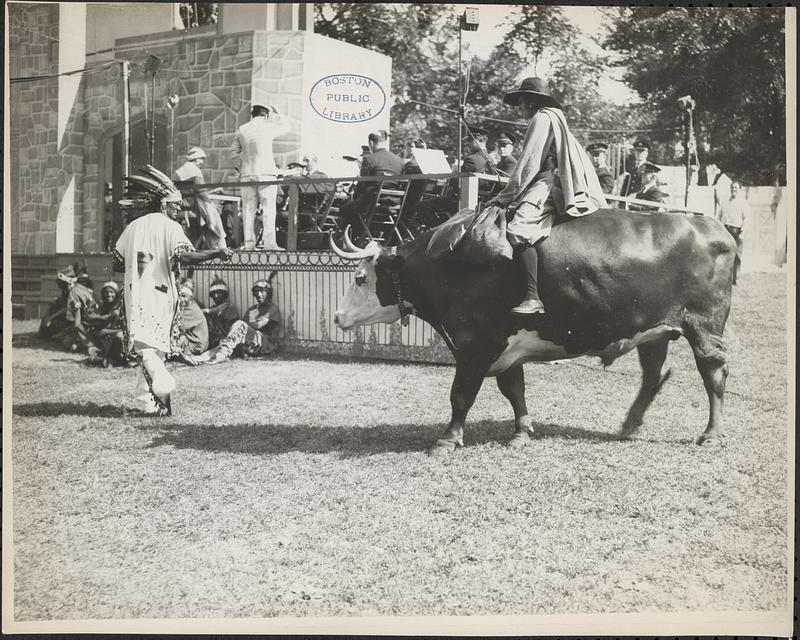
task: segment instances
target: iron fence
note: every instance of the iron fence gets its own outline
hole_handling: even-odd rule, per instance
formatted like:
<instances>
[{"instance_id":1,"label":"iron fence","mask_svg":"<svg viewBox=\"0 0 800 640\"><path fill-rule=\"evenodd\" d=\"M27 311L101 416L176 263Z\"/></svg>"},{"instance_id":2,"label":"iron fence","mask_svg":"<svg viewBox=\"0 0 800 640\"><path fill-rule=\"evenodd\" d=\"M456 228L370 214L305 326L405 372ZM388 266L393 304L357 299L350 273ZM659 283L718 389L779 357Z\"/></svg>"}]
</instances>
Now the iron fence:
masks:
<instances>
[{"instance_id":1,"label":"iron fence","mask_svg":"<svg viewBox=\"0 0 800 640\"><path fill-rule=\"evenodd\" d=\"M258 279L267 278L272 271L278 272L273 281L273 300L281 312L285 347L289 352L347 355L363 357L431 362L453 362L446 345L430 325L416 317L411 317L408 326L402 326L400 322L361 327L349 332L342 331L334 324L334 315L339 301L353 280L353 264L328 251L288 252L237 252L228 263L213 261L195 266L193 272L196 296L201 307L208 302L208 290L212 280L218 275L227 283L230 298L242 313L255 303L250 289Z\"/></svg>"}]
</instances>

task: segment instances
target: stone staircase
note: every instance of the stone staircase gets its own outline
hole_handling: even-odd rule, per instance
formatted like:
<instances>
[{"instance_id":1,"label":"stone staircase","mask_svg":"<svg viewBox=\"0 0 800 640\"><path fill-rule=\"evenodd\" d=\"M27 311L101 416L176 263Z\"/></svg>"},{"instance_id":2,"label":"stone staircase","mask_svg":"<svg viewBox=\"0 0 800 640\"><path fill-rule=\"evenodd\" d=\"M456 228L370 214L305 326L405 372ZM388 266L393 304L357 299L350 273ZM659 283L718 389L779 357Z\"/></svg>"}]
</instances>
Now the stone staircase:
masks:
<instances>
[{"instance_id":1,"label":"stone staircase","mask_svg":"<svg viewBox=\"0 0 800 640\"><path fill-rule=\"evenodd\" d=\"M57 282L57 272L70 264L77 262L80 268L85 265L94 285L95 293L99 295L99 287L107 280L122 281L121 274L113 274L111 254L53 254L51 255L13 255L11 261L12 281L11 298L13 319L39 319L45 314L50 304L59 293Z\"/></svg>"}]
</instances>

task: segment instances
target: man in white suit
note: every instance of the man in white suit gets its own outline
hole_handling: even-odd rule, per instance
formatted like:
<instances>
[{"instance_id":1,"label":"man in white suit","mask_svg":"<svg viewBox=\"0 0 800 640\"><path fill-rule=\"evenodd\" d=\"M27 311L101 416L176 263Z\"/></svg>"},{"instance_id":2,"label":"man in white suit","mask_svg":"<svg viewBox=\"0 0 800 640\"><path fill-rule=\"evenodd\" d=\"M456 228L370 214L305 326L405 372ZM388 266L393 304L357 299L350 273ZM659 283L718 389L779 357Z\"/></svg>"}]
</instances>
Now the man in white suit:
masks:
<instances>
[{"instance_id":1,"label":"man in white suit","mask_svg":"<svg viewBox=\"0 0 800 640\"><path fill-rule=\"evenodd\" d=\"M277 172L272 150L273 139L288 131L288 124L283 116L273 107L254 105L251 111L251 121L243 125L237 131L231 149L232 156L239 169L241 181L261 181L274 180ZM277 185L241 188L244 230L244 250L251 251L256 248L255 227L255 218L259 203L262 209L263 231L263 250L282 250L277 244L275 227L276 211Z\"/></svg>"}]
</instances>

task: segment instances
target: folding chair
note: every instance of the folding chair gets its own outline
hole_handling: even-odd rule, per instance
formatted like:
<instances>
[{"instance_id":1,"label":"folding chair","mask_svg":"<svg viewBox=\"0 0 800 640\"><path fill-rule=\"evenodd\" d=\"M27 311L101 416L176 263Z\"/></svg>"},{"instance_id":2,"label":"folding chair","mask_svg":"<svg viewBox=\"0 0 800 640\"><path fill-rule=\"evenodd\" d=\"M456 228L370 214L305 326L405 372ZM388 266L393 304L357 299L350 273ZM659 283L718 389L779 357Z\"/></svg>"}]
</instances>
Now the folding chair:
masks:
<instances>
[{"instance_id":1,"label":"folding chair","mask_svg":"<svg viewBox=\"0 0 800 640\"><path fill-rule=\"evenodd\" d=\"M387 181L379 183L379 188L371 205L361 217L365 228L357 231L356 242L373 239L388 245L400 243L413 238L413 236L401 219L401 214L408 189L408 181Z\"/></svg>"}]
</instances>

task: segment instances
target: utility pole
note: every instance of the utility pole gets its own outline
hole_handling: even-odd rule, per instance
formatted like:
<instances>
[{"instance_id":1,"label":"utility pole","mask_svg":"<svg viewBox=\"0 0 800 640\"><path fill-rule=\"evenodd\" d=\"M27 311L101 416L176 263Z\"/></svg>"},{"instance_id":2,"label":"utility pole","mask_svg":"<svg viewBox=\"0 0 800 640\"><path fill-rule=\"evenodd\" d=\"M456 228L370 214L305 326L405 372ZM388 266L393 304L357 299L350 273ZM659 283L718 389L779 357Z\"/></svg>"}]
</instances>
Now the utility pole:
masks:
<instances>
[{"instance_id":1,"label":"utility pole","mask_svg":"<svg viewBox=\"0 0 800 640\"><path fill-rule=\"evenodd\" d=\"M467 7L464 12L460 17L458 35L458 128L457 153L456 168L460 170L462 150L463 127L465 112L465 101L462 71L462 31L477 31L479 24L479 13L477 8Z\"/></svg>"},{"instance_id":2,"label":"utility pole","mask_svg":"<svg viewBox=\"0 0 800 640\"><path fill-rule=\"evenodd\" d=\"M130 175L130 137L131 133L130 128L130 62L126 60L121 62L122 72L123 108L123 128L122 132L123 138L122 176L126 177Z\"/></svg>"},{"instance_id":3,"label":"utility pole","mask_svg":"<svg viewBox=\"0 0 800 640\"><path fill-rule=\"evenodd\" d=\"M686 181L684 199L684 207L688 206L688 197L691 180L691 156L694 139L693 126L693 112L696 106L694 99L689 95L677 99L679 107L684 113L684 129L683 144L685 159L685 169Z\"/></svg>"},{"instance_id":4,"label":"utility pole","mask_svg":"<svg viewBox=\"0 0 800 640\"><path fill-rule=\"evenodd\" d=\"M150 105L149 109L150 113L149 131L144 132L148 142L148 159L150 164L154 165L155 139L155 76L162 63L162 59L157 56L150 54L145 64L145 70L151 74L151 86Z\"/></svg>"}]
</instances>

